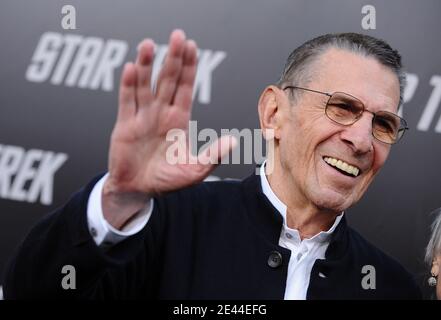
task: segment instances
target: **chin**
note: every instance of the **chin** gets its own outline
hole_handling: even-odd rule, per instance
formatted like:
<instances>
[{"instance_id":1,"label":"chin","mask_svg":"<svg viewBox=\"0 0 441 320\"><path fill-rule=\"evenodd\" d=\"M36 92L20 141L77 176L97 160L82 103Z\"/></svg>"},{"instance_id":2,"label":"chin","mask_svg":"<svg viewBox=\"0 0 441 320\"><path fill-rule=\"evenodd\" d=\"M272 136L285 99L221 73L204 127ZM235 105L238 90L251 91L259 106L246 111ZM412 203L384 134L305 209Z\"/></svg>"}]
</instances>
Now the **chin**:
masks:
<instances>
[{"instance_id":1,"label":"chin","mask_svg":"<svg viewBox=\"0 0 441 320\"><path fill-rule=\"evenodd\" d=\"M325 194L317 194L314 202L316 206L322 210L330 211L335 212L341 212L349 208L353 203L350 196L345 196L334 192L330 192Z\"/></svg>"}]
</instances>

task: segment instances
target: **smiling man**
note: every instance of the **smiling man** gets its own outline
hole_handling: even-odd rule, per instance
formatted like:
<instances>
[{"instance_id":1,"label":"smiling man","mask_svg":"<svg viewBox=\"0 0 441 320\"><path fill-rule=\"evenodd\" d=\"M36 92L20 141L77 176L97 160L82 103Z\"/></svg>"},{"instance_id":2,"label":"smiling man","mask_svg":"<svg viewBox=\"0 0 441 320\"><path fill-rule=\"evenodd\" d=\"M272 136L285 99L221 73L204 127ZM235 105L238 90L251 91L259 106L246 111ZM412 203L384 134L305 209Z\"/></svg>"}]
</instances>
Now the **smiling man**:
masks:
<instances>
[{"instance_id":1,"label":"smiling man","mask_svg":"<svg viewBox=\"0 0 441 320\"><path fill-rule=\"evenodd\" d=\"M39 297L201 299L418 299L420 293L410 274L396 262L369 243L347 225L344 211L360 199L386 160L393 144L401 138L406 129L406 122L396 114L405 87L400 55L382 40L359 34L329 34L310 40L291 53L278 83L267 87L261 95L258 105L260 124L267 139L273 139L274 146L267 161L260 169L260 175L253 175L240 182L201 182L214 168L219 159L235 146L234 138L225 137L186 164L170 164L165 160L169 143L165 138L170 129L187 129L196 69L196 44L177 29L171 35L168 55L159 76L156 91L150 90L154 43L149 39L140 43L137 61L126 65L121 80L118 116L111 139L108 174L95 178L63 207L47 217L34 228L17 251L9 265L4 290L6 298ZM63 290L61 269L66 265L74 266L76 274L75 290Z\"/></svg>"},{"instance_id":2,"label":"smiling man","mask_svg":"<svg viewBox=\"0 0 441 320\"><path fill-rule=\"evenodd\" d=\"M369 55L363 50L362 44L382 45L367 36L346 35L336 36L325 36L310 41L310 46L316 46L315 50L320 52L307 58L303 58L302 47L292 54L292 61L277 87L271 86L264 91L259 107L261 127L275 130L276 142L274 162L274 173L268 177L271 186L280 199L288 208L288 224L298 229L306 237L310 237L332 223L337 215L358 201L388 157L391 146L402 136L406 128L405 121L396 114L400 101L400 84L401 72L399 64L399 56L393 51L387 52L386 47L376 48L379 56ZM296 55L308 61L303 61L308 70L293 75L292 65L301 62L295 61ZM384 65L386 61L394 59L396 64ZM331 40L331 44L321 46L317 44Z\"/></svg>"}]
</instances>

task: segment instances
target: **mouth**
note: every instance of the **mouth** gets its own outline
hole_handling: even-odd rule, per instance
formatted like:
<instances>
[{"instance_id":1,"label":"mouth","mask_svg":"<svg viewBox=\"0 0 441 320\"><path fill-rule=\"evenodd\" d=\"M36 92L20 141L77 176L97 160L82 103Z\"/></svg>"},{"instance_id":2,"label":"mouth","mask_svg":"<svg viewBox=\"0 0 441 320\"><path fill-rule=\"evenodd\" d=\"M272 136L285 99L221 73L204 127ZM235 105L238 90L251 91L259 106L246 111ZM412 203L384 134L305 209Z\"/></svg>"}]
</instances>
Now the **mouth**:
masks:
<instances>
[{"instance_id":1,"label":"mouth","mask_svg":"<svg viewBox=\"0 0 441 320\"><path fill-rule=\"evenodd\" d=\"M322 158L327 164L346 176L353 177L357 177L360 173L361 175L361 170L357 167L349 164L341 159L326 156Z\"/></svg>"}]
</instances>

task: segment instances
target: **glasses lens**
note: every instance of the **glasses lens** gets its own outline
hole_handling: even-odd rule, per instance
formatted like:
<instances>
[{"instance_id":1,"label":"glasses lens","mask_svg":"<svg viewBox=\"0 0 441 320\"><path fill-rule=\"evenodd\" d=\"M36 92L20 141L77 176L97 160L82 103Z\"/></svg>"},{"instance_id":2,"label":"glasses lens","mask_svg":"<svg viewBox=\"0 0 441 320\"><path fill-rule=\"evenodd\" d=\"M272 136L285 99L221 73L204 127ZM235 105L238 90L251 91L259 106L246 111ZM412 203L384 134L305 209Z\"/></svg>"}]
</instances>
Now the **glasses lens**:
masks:
<instances>
[{"instance_id":1,"label":"glasses lens","mask_svg":"<svg viewBox=\"0 0 441 320\"><path fill-rule=\"evenodd\" d=\"M363 114L364 107L361 101L347 94L336 92L329 99L326 108L326 115L332 120L340 124L345 125L349 125L354 123Z\"/></svg>"},{"instance_id":2,"label":"glasses lens","mask_svg":"<svg viewBox=\"0 0 441 320\"><path fill-rule=\"evenodd\" d=\"M401 137L404 133L406 126L406 121L395 114L389 112L383 111L378 111L373 120L373 134L377 139L386 143L392 144L397 142Z\"/></svg>"}]
</instances>

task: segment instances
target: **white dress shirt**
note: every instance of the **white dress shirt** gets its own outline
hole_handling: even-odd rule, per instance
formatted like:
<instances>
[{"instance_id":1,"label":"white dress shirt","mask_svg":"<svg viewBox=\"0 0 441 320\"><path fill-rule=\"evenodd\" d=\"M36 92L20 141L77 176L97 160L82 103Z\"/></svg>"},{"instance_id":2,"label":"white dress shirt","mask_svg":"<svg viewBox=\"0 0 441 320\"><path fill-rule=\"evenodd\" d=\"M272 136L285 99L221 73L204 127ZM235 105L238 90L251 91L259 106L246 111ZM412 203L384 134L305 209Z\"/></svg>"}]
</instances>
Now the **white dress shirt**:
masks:
<instances>
[{"instance_id":1,"label":"white dress shirt","mask_svg":"<svg viewBox=\"0 0 441 320\"><path fill-rule=\"evenodd\" d=\"M153 210L153 197L149 202L143 210L142 210L121 230L116 229L109 223L105 219L103 215L101 199L104 184L109 174L106 174L97 182L92 191L88 200L87 210L87 214L89 230L97 245L104 248L111 246L142 230L147 223Z\"/></svg>"},{"instance_id":2,"label":"white dress shirt","mask_svg":"<svg viewBox=\"0 0 441 320\"><path fill-rule=\"evenodd\" d=\"M270 186L265 173L265 162L260 169L261 184L263 192L272 204L283 217L283 224L279 240L279 245L290 250L291 254L288 267L288 271L285 294L285 300L305 300L310 279L311 272L316 259L324 259L326 250L329 244L330 238L342 218L343 214L339 215L330 229L326 232L322 231L310 238L301 240L298 230L289 228L287 225L286 213L287 209L286 205L275 195Z\"/></svg>"},{"instance_id":3,"label":"white dress shirt","mask_svg":"<svg viewBox=\"0 0 441 320\"><path fill-rule=\"evenodd\" d=\"M325 232L323 231L308 239L301 240L298 230L287 227L286 214L287 208L274 193L271 188L266 177L264 163L260 169L261 184L263 192L272 204L283 217L283 224L279 240L279 245L290 250L291 254L288 267L288 273L284 299L289 300L296 299L305 301L310 279L310 275L313 266L316 259L324 259L326 250L329 244L330 237L338 225L343 215L343 213L337 217L331 228ZM104 248L107 248L135 234L144 228L150 218L153 208L153 200L152 198L145 208L138 213L135 218L120 231L112 227L104 218L101 205L101 196L104 183L107 178L106 174L97 183L94 187L88 201L87 214L89 229L97 245Z\"/></svg>"}]
</instances>

